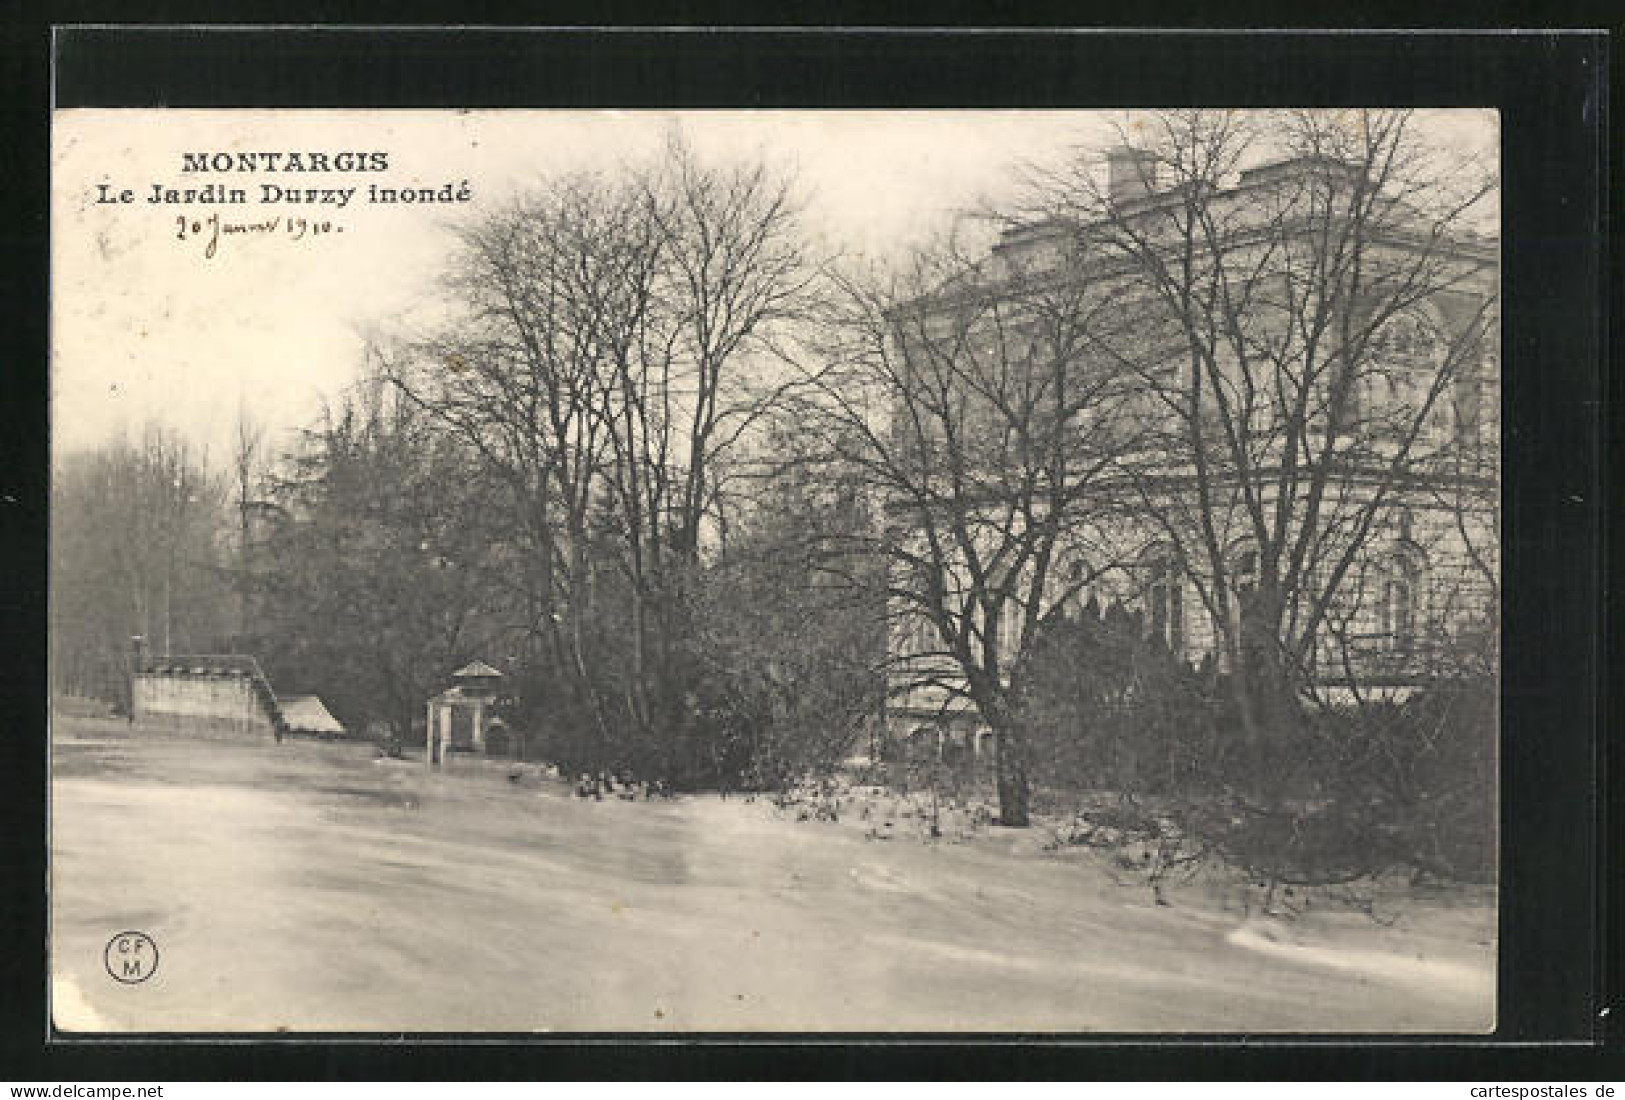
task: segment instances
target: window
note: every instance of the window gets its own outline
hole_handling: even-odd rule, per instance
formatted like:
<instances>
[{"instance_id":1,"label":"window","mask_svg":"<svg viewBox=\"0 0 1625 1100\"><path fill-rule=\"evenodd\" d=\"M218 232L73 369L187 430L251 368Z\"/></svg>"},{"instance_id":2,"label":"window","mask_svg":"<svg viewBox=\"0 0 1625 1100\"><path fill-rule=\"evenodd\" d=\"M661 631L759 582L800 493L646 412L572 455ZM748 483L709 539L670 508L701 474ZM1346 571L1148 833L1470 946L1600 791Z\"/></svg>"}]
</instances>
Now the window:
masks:
<instances>
[{"instance_id":1,"label":"window","mask_svg":"<svg viewBox=\"0 0 1625 1100\"><path fill-rule=\"evenodd\" d=\"M1001 663L1008 665L1013 664L1019 650L1023 611L1018 601L1013 598L1007 598L1001 606L998 624L997 642Z\"/></svg>"},{"instance_id":2,"label":"window","mask_svg":"<svg viewBox=\"0 0 1625 1100\"><path fill-rule=\"evenodd\" d=\"M923 612L914 611L909 613L901 622L899 643L904 657L915 657L938 649L935 626Z\"/></svg>"},{"instance_id":3,"label":"window","mask_svg":"<svg viewBox=\"0 0 1625 1100\"><path fill-rule=\"evenodd\" d=\"M1396 653L1408 656L1414 645L1415 593L1411 577L1405 573L1390 574L1385 583L1381 609L1383 633L1389 637L1391 646Z\"/></svg>"},{"instance_id":4,"label":"window","mask_svg":"<svg viewBox=\"0 0 1625 1100\"><path fill-rule=\"evenodd\" d=\"M1394 363L1418 366L1435 366L1440 339L1437 330L1430 320L1414 312L1406 312L1393 317L1374 334L1371 341L1373 353L1379 359Z\"/></svg>"},{"instance_id":5,"label":"window","mask_svg":"<svg viewBox=\"0 0 1625 1100\"><path fill-rule=\"evenodd\" d=\"M1176 555L1163 547L1150 552L1145 559L1146 581L1145 598L1148 634L1166 643L1172 652L1181 653L1184 645L1183 574Z\"/></svg>"},{"instance_id":6,"label":"window","mask_svg":"<svg viewBox=\"0 0 1625 1100\"><path fill-rule=\"evenodd\" d=\"M1472 381L1465 381L1457 385L1455 397L1455 416L1456 440L1458 444L1470 450L1476 448L1479 440L1480 420L1479 409L1480 397L1476 383Z\"/></svg>"},{"instance_id":7,"label":"window","mask_svg":"<svg viewBox=\"0 0 1625 1100\"><path fill-rule=\"evenodd\" d=\"M1421 552L1415 547L1402 544L1393 553L1383 573L1379 595L1378 626L1392 652L1401 657L1409 657L1415 650L1418 626L1423 564Z\"/></svg>"},{"instance_id":8,"label":"window","mask_svg":"<svg viewBox=\"0 0 1625 1100\"><path fill-rule=\"evenodd\" d=\"M1244 613L1259 585L1260 565L1259 553L1256 546L1249 540L1243 540L1232 545L1227 557L1229 600L1229 628L1237 638L1242 637L1244 622L1250 622L1250 617L1244 617ZM1215 630L1222 626L1215 620Z\"/></svg>"},{"instance_id":9,"label":"window","mask_svg":"<svg viewBox=\"0 0 1625 1100\"><path fill-rule=\"evenodd\" d=\"M1480 378L1470 373L1456 382L1451 398L1451 407L1455 444L1465 455L1472 456L1477 454L1481 445L1482 433L1482 410L1484 387Z\"/></svg>"},{"instance_id":10,"label":"window","mask_svg":"<svg viewBox=\"0 0 1625 1100\"><path fill-rule=\"evenodd\" d=\"M1427 398L1437 373L1443 365L1442 339L1437 328L1430 320L1416 312L1405 312L1390 318L1371 338L1369 349L1370 362L1364 378L1365 390L1360 396L1367 415L1373 419L1373 427L1381 434L1402 438L1410 433Z\"/></svg>"},{"instance_id":11,"label":"window","mask_svg":"<svg viewBox=\"0 0 1625 1100\"><path fill-rule=\"evenodd\" d=\"M910 650L911 654L919 655L929 653L937 649L937 635L935 624L925 614L917 614L914 618L914 625L912 643Z\"/></svg>"}]
</instances>

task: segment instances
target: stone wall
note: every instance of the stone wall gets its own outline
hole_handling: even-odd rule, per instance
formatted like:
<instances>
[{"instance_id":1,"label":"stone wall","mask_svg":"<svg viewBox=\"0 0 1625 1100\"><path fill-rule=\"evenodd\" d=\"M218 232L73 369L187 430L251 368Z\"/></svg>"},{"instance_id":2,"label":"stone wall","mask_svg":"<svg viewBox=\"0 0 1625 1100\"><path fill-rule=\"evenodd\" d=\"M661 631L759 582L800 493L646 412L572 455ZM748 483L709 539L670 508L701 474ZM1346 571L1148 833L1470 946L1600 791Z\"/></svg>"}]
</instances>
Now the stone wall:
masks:
<instances>
[{"instance_id":1,"label":"stone wall","mask_svg":"<svg viewBox=\"0 0 1625 1100\"><path fill-rule=\"evenodd\" d=\"M257 700L247 677L236 675L207 675L143 672L134 677L134 714L137 719L171 722L183 729L202 728L230 731L248 736L271 736L275 733L272 719Z\"/></svg>"}]
</instances>

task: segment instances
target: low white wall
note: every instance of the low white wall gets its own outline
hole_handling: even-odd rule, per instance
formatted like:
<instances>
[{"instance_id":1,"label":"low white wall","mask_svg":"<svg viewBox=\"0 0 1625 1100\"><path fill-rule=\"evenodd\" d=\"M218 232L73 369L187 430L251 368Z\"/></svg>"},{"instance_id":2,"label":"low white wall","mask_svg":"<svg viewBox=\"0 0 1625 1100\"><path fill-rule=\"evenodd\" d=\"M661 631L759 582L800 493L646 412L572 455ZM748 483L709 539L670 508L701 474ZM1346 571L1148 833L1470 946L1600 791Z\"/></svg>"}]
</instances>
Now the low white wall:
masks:
<instances>
[{"instance_id":1,"label":"low white wall","mask_svg":"<svg viewBox=\"0 0 1625 1100\"><path fill-rule=\"evenodd\" d=\"M135 715L138 719L161 719L173 721L183 727L194 726L225 727L244 734L271 736L274 732L273 722L257 702L248 680L243 677L198 676L140 672L135 678L133 692Z\"/></svg>"}]
</instances>

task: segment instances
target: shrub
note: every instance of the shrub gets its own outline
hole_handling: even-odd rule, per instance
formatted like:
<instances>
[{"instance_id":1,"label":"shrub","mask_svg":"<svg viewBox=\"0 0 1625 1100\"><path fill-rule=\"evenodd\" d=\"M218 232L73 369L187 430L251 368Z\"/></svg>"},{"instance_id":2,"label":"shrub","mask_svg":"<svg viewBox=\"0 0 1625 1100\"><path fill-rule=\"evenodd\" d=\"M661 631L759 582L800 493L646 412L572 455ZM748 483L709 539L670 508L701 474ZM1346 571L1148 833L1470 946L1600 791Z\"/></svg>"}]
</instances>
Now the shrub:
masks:
<instances>
[{"instance_id":1,"label":"shrub","mask_svg":"<svg viewBox=\"0 0 1625 1100\"><path fill-rule=\"evenodd\" d=\"M1304 713L1296 727L1280 730L1272 741L1243 753L1228 683L1212 669L1191 669L1141 633L1139 619L1114 608L1102 614L1091 607L1085 615L1050 629L1029 657L1018 698L1050 809L1108 792L1162 822L1160 839L1187 859L1213 853L1258 882L1312 885L1350 882L1400 869L1440 879L1482 882L1494 877L1496 845L1495 682L1483 675L1437 680L1401 705L1380 702ZM1108 843L1121 829L1079 829L1080 842ZM1247 772L1267 761L1267 784Z\"/></svg>"}]
</instances>

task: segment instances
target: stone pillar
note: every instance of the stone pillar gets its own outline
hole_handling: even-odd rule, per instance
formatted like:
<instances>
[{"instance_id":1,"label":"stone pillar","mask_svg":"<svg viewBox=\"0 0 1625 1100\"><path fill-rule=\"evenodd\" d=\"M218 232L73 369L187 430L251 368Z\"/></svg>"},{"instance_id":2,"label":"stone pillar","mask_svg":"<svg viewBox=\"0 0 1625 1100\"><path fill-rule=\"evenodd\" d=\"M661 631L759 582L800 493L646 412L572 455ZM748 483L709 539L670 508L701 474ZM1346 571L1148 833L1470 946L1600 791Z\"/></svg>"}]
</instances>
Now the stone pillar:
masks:
<instances>
[{"instance_id":1,"label":"stone pillar","mask_svg":"<svg viewBox=\"0 0 1625 1100\"><path fill-rule=\"evenodd\" d=\"M475 700L472 721L472 747L475 752L483 755L485 738L484 719L484 705L482 700Z\"/></svg>"},{"instance_id":2,"label":"stone pillar","mask_svg":"<svg viewBox=\"0 0 1625 1100\"><path fill-rule=\"evenodd\" d=\"M436 762L437 736L436 722L437 716L437 708L435 703L432 699L427 705L425 733L425 757L426 767L433 769Z\"/></svg>"}]
</instances>

